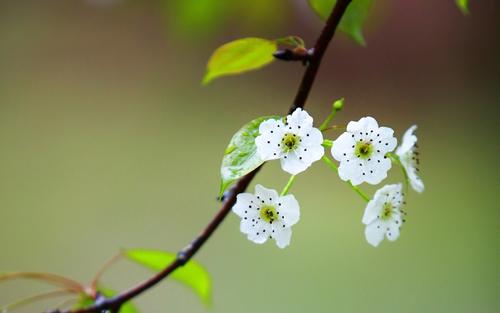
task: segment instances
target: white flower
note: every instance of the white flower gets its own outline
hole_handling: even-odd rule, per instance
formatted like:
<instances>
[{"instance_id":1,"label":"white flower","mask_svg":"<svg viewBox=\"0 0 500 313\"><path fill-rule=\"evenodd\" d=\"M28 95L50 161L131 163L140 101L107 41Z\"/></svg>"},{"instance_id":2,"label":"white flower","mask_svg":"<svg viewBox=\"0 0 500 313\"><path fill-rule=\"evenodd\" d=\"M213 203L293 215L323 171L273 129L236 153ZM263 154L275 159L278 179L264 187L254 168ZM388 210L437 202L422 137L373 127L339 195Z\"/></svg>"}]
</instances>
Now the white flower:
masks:
<instances>
[{"instance_id":1,"label":"white flower","mask_svg":"<svg viewBox=\"0 0 500 313\"><path fill-rule=\"evenodd\" d=\"M258 244L262 244L270 238L275 239L277 246L283 248L289 245L292 232L290 227L298 222L300 215L300 210L298 202L293 195L287 195L280 197L275 190L268 189L260 185L255 185L255 195L250 193L244 193L238 194L236 203L231 210L241 218L240 229L242 233L246 234L248 239Z\"/></svg>"},{"instance_id":2,"label":"white flower","mask_svg":"<svg viewBox=\"0 0 500 313\"><path fill-rule=\"evenodd\" d=\"M374 246L378 246L385 236L389 241L394 241L399 237L401 224L405 221L401 218L404 213L401 208L404 203L404 197L401 184L385 185L376 192L372 200L370 200L366 207L362 221L363 224L367 225L365 229L365 235L367 242Z\"/></svg>"},{"instance_id":3,"label":"white flower","mask_svg":"<svg viewBox=\"0 0 500 313\"><path fill-rule=\"evenodd\" d=\"M260 157L264 160L268 160L281 159L281 166L283 170L293 175L297 174L305 170L314 162L320 159L324 155L323 138L321 131L313 126L313 118L305 111L299 108L286 117L286 125L280 120L269 119L261 123L259 129L260 135L254 140Z\"/></svg>"},{"instance_id":4,"label":"white flower","mask_svg":"<svg viewBox=\"0 0 500 313\"><path fill-rule=\"evenodd\" d=\"M377 121L371 117L363 117L358 122L352 121L347 125L347 131L345 132L334 141L331 151L332 155L340 164L338 171L341 179L345 181L350 180L353 185L358 185L364 182L371 184L377 184L387 177L387 172L391 167L391 162L385 154L395 149L398 140L393 135L393 129L386 127L379 127Z\"/></svg>"},{"instance_id":5,"label":"white flower","mask_svg":"<svg viewBox=\"0 0 500 313\"><path fill-rule=\"evenodd\" d=\"M417 126L413 125L407 130L403 136L402 144L397 148L396 153L399 157L401 163L405 169L407 173L410 184L414 190L420 193L424 191L424 185L422 180L418 175L419 167L418 169L419 161L419 154L417 150L417 137L412 133L416 130Z\"/></svg>"}]
</instances>

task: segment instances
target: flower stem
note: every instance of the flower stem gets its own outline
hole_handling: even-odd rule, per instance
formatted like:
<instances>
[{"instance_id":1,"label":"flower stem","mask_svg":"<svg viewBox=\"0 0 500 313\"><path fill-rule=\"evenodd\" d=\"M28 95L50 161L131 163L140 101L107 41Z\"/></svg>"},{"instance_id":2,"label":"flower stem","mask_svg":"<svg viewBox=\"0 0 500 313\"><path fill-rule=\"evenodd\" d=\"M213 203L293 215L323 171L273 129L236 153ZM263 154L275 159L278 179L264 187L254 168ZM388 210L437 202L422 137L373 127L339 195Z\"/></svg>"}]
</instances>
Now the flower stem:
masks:
<instances>
[{"instance_id":1,"label":"flower stem","mask_svg":"<svg viewBox=\"0 0 500 313\"><path fill-rule=\"evenodd\" d=\"M335 116L337 112L341 110L343 106L344 100L343 98L340 99L335 101L332 105L332 110L331 112L324 121L321 125L319 129L322 131L323 131L327 130L330 123L333 119Z\"/></svg>"},{"instance_id":2,"label":"flower stem","mask_svg":"<svg viewBox=\"0 0 500 313\"><path fill-rule=\"evenodd\" d=\"M120 252L114 255L104 263L97 273L95 275L90 284L90 288L92 295L96 296L95 295L97 291L97 287L99 280L104 273L108 268L114 264L123 257L123 255L121 251Z\"/></svg>"},{"instance_id":3,"label":"flower stem","mask_svg":"<svg viewBox=\"0 0 500 313\"><path fill-rule=\"evenodd\" d=\"M327 127L322 130L322 132L325 132L329 130L346 131L346 127L344 127L336 125L332 125L332 126Z\"/></svg>"},{"instance_id":4,"label":"flower stem","mask_svg":"<svg viewBox=\"0 0 500 313\"><path fill-rule=\"evenodd\" d=\"M355 186L349 181L345 182L362 198L367 202L371 201L370 200L370 196L369 198L359 187ZM322 159L327 166L331 169L337 173L338 173L338 168L335 163L327 157L323 155Z\"/></svg>"},{"instance_id":5,"label":"flower stem","mask_svg":"<svg viewBox=\"0 0 500 313\"><path fill-rule=\"evenodd\" d=\"M404 178L404 183L405 193L408 193L409 187L409 177L407 172L400 159L399 160L399 156L393 153L390 152L386 154L392 162L398 166L399 166L402 171Z\"/></svg>"},{"instance_id":6,"label":"flower stem","mask_svg":"<svg viewBox=\"0 0 500 313\"><path fill-rule=\"evenodd\" d=\"M289 190L292 186L294 182L296 175L291 175L287 183L281 193L280 196L282 196L286 195L289 191Z\"/></svg>"},{"instance_id":7,"label":"flower stem","mask_svg":"<svg viewBox=\"0 0 500 313\"><path fill-rule=\"evenodd\" d=\"M331 140L325 139L322 144L323 147L327 148L331 148L333 145L333 141Z\"/></svg>"}]
</instances>

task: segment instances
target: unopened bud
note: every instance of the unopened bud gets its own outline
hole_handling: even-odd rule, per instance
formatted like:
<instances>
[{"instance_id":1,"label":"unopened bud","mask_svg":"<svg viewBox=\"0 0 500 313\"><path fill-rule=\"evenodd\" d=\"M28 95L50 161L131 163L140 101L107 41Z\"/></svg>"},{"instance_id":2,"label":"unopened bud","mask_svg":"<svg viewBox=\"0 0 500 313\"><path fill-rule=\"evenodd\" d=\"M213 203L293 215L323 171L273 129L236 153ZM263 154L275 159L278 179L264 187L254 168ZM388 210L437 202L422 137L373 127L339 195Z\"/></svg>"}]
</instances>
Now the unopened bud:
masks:
<instances>
[{"instance_id":1,"label":"unopened bud","mask_svg":"<svg viewBox=\"0 0 500 313\"><path fill-rule=\"evenodd\" d=\"M340 99L335 101L332 106L335 111L339 111L343 108L344 104L344 98L342 98Z\"/></svg>"}]
</instances>

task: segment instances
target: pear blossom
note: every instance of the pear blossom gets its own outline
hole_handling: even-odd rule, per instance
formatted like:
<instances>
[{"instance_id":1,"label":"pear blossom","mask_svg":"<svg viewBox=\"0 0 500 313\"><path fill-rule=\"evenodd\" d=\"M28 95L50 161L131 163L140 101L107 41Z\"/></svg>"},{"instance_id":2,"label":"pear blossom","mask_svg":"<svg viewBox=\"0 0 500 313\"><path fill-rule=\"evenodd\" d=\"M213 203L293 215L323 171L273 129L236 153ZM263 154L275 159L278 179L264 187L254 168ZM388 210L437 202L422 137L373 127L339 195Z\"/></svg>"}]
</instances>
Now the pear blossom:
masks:
<instances>
[{"instance_id":1,"label":"pear blossom","mask_svg":"<svg viewBox=\"0 0 500 313\"><path fill-rule=\"evenodd\" d=\"M305 111L299 108L291 114L287 116L285 124L282 120L269 119L260 124L259 129L260 135L256 137L255 142L259 156L264 160L269 160L280 159L282 169L290 174L294 175L304 171L314 162L320 159L324 155L323 138L321 131L313 126L313 118Z\"/></svg>"},{"instance_id":2,"label":"pear blossom","mask_svg":"<svg viewBox=\"0 0 500 313\"><path fill-rule=\"evenodd\" d=\"M416 191L420 193L424 191L424 185L422 180L418 175L419 167L418 169L419 161L419 154L417 150L417 137L413 134L417 127L416 125L413 125L404 133L401 145L397 148L396 153L399 158L401 163L406 171L411 187Z\"/></svg>"},{"instance_id":3,"label":"pear blossom","mask_svg":"<svg viewBox=\"0 0 500 313\"><path fill-rule=\"evenodd\" d=\"M403 218L404 212L402 209L404 202L404 197L401 184L385 185L376 192L372 200L370 200L366 207L362 221L363 224L367 225L365 229L365 236L367 241L373 246L378 246L385 236L390 241L394 241L399 237L401 224L405 221Z\"/></svg>"},{"instance_id":4,"label":"pear blossom","mask_svg":"<svg viewBox=\"0 0 500 313\"><path fill-rule=\"evenodd\" d=\"M364 182L371 184L377 184L387 177L387 172L391 167L391 162L385 154L394 150L397 144L397 140L393 135L394 131L390 128L386 127L379 127L377 121L371 117L364 117L357 121L352 121L348 123L346 131L334 141L331 151L332 155L340 164L338 171L340 178L345 181L350 180L353 185L358 185Z\"/></svg>"},{"instance_id":5,"label":"pear blossom","mask_svg":"<svg viewBox=\"0 0 500 313\"><path fill-rule=\"evenodd\" d=\"M260 185L255 185L255 194L247 193L241 193L237 195L237 200L232 209L241 219L240 226L241 232L246 235L248 239L258 244L262 244L269 239L274 239L279 248L284 248L290 244L292 232L291 227L299 221L300 213L299 204L293 195L279 196L275 190L268 189Z\"/></svg>"}]
</instances>

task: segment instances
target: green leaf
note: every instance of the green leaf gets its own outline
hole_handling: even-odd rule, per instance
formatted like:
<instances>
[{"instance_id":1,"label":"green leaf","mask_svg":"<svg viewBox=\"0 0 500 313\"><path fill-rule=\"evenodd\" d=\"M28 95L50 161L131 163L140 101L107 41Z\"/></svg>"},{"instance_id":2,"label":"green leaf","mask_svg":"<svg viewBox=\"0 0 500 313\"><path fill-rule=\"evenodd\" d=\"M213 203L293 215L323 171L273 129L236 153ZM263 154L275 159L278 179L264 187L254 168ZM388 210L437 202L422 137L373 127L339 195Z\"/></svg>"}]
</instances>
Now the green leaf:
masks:
<instances>
[{"instance_id":1,"label":"green leaf","mask_svg":"<svg viewBox=\"0 0 500 313\"><path fill-rule=\"evenodd\" d=\"M192 289L207 306L211 303L211 280L208 272L198 263L194 261L189 261L184 266L179 268L172 273L171 277L176 280L183 283ZM124 251L124 256L133 261L155 272L159 272L175 260L176 254L154 250L130 249Z\"/></svg>"},{"instance_id":2,"label":"green leaf","mask_svg":"<svg viewBox=\"0 0 500 313\"><path fill-rule=\"evenodd\" d=\"M362 27L366 19L369 10L372 4L373 0L353 0L349 5L345 13L340 22L339 27L342 31L346 33L360 45L365 46L366 44L362 31ZM310 5L320 18L326 20L331 13L336 2L336 0L309 0Z\"/></svg>"},{"instance_id":3,"label":"green leaf","mask_svg":"<svg viewBox=\"0 0 500 313\"><path fill-rule=\"evenodd\" d=\"M221 166L221 183L220 194L221 196L224 192L233 182L247 174L259 166L264 162L258 155L256 150L255 139L259 134L259 127L262 122L268 119L280 119L280 116L267 116L255 119L246 124L234 134L230 142L225 151Z\"/></svg>"},{"instance_id":4,"label":"green leaf","mask_svg":"<svg viewBox=\"0 0 500 313\"><path fill-rule=\"evenodd\" d=\"M456 4L465 16L469 14L468 1L469 0L455 0Z\"/></svg>"},{"instance_id":5,"label":"green leaf","mask_svg":"<svg viewBox=\"0 0 500 313\"><path fill-rule=\"evenodd\" d=\"M227 17L234 15L233 9L229 0L183 0L181 1L161 1L164 5L165 20L168 24L168 29L178 36L184 39L195 39L199 40L208 37L221 28L227 21Z\"/></svg>"},{"instance_id":6,"label":"green leaf","mask_svg":"<svg viewBox=\"0 0 500 313\"><path fill-rule=\"evenodd\" d=\"M84 293L81 293L80 297L77 303L73 309L79 309L91 306L94 302L94 300ZM139 313L139 310L133 305L130 300L121 306L119 313ZM109 298L113 297L113 296L117 295L117 292L108 288L101 286L97 287L97 292L101 293L104 297Z\"/></svg>"},{"instance_id":7,"label":"green leaf","mask_svg":"<svg viewBox=\"0 0 500 313\"><path fill-rule=\"evenodd\" d=\"M269 64L274 60L273 54L277 49L277 42L259 38L243 38L225 44L216 49L209 59L207 66L207 70L202 83L207 84L214 79L221 76L233 75L257 69Z\"/></svg>"}]
</instances>

